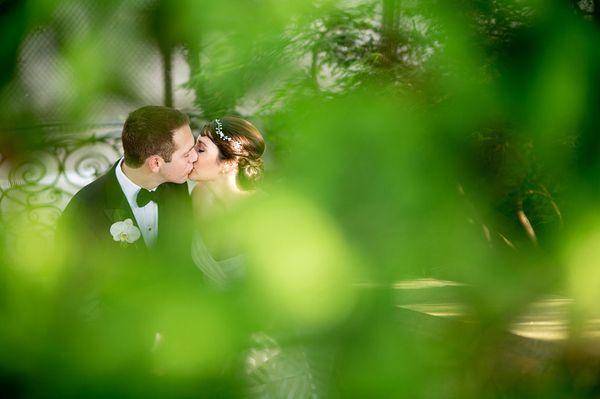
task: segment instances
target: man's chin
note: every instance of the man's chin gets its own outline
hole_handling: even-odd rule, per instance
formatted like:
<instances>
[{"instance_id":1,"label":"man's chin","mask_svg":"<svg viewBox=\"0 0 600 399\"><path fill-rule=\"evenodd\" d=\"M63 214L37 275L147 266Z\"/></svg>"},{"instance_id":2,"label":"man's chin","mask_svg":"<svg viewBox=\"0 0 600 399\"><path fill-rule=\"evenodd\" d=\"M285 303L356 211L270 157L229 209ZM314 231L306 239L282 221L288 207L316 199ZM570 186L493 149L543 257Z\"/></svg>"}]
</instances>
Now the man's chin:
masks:
<instances>
[{"instance_id":1,"label":"man's chin","mask_svg":"<svg viewBox=\"0 0 600 399\"><path fill-rule=\"evenodd\" d=\"M178 178L179 179L172 179L168 181L169 183L180 184L186 183L188 179L187 174L186 176Z\"/></svg>"},{"instance_id":2,"label":"man's chin","mask_svg":"<svg viewBox=\"0 0 600 399\"><path fill-rule=\"evenodd\" d=\"M181 181L179 181L180 184L185 183L190 179L190 174L191 176L194 172L194 170L192 168L191 170L181 177Z\"/></svg>"}]
</instances>

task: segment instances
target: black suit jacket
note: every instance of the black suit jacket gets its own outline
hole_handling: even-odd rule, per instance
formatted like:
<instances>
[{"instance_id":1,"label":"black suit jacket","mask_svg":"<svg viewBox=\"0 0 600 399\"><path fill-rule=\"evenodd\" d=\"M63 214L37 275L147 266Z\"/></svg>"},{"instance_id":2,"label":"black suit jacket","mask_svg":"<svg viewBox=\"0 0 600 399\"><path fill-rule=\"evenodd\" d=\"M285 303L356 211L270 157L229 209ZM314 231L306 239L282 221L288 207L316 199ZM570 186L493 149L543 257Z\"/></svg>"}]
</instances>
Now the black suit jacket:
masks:
<instances>
[{"instance_id":1,"label":"black suit jacket","mask_svg":"<svg viewBox=\"0 0 600 399\"><path fill-rule=\"evenodd\" d=\"M201 284L201 276L191 259L191 236L192 216L191 201L186 184L163 183L159 189L158 219L159 229L155 247L147 248L142 237L132 244L124 245L115 241L110 233L112 223L130 218L137 225L134 215L116 177L115 164L107 173L83 188L72 198L60 217L57 228L57 248L64 251L64 295L60 295L61 303L74 326L82 322L87 326L77 339L90 340L90 346L94 345L95 334L111 334L111 328L121 328L130 338L133 330L140 338L127 343L143 346L143 350L150 350L156 332L164 329L163 323L153 319L153 307L160 303L163 297L178 291L185 285L195 289ZM88 327L89 322L95 327Z\"/></svg>"}]
</instances>

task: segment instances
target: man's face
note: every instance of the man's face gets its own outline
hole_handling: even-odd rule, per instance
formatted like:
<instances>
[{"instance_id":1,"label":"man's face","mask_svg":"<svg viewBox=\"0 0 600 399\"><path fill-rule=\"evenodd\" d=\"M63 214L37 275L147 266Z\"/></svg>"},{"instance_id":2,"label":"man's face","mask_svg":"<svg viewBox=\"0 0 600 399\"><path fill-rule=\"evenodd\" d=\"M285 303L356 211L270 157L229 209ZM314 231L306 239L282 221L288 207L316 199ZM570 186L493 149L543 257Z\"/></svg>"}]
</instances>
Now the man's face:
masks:
<instances>
[{"instance_id":1,"label":"man's face","mask_svg":"<svg viewBox=\"0 0 600 399\"><path fill-rule=\"evenodd\" d=\"M163 163L160 169L160 174L166 182L182 183L186 182L189 173L190 173L197 158L197 153L195 149L195 141L190 127L187 124L174 131L172 138L175 148L170 161Z\"/></svg>"}]
</instances>

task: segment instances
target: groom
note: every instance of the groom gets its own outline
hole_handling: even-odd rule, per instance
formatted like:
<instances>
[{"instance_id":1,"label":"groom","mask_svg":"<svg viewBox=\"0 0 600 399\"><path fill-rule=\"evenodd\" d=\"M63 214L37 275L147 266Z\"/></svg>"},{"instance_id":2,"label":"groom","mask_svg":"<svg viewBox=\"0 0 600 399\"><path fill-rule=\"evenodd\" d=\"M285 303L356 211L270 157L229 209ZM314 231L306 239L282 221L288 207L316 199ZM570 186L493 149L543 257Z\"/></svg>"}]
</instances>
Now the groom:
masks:
<instances>
[{"instance_id":1,"label":"groom","mask_svg":"<svg viewBox=\"0 0 600 399\"><path fill-rule=\"evenodd\" d=\"M161 106L145 106L130 113L122 130L123 157L104 175L83 188L72 198L60 218L57 233L58 238L68 237L85 245L96 244L104 245L117 251L146 251L157 248L175 253L190 252L186 245L190 233L185 228L186 223L191 222L191 206L186 183L187 177L197 157L194 140L187 115L177 110ZM84 256L85 248L77 255Z\"/></svg>"}]
</instances>

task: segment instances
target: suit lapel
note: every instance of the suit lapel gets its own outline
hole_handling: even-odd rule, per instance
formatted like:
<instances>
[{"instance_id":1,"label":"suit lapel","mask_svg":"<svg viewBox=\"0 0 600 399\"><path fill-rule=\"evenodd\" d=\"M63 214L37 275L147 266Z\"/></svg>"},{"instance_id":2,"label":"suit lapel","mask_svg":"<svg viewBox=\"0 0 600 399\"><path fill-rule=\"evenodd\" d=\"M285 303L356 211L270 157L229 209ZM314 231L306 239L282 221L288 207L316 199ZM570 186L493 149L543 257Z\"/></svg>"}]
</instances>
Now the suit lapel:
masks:
<instances>
[{"instance_id":1,"label":"suit lapel","mask_svg":"<svg viewBox=\"0 0 600 399\"><path fill-rule=\"evenodd\" d=\"M170 204L169 191L170 193L170 187L169 183L165 183L159 187L160 193L159 193L158 216L158 227L157 244L161 245L160 244L165 237L168 233L168 222L170 217L168 208Z\"/></svg>"},{"instance_id":2,"label":"suit lapel","mask_svg":"<svg viewBox=\"0 0 600 399\"><path fill-rule=\"evenodd\" d=\"M116 177L115 169L118 165L118 161L109 171L105 177L107 177L103 210L110 224L127 219L131 219L136 227L139 227L128 202ZM146 248L143 238L141 237L137 241L130 245L137 248Z\"/></svg>"}]
</instances>

